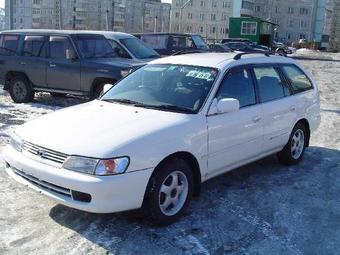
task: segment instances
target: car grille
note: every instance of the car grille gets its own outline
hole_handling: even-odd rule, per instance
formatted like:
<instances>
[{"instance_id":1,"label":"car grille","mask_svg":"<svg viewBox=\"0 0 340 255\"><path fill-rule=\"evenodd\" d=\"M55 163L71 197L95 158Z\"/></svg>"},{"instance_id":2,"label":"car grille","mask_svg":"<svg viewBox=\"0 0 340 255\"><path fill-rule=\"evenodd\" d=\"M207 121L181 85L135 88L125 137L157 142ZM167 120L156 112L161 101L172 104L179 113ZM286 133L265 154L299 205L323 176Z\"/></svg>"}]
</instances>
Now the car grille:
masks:
<instances>
[{"instance_id":1,"label":"car grille","mask_svg":"<svg viewBox=\"0 0 340 255\"><path fill-rule=\"evenodd\" d=\"M64 195L64 196L71 197L71 190L63 187L59 186L53 184L39 179L31 175L29 175L15 168L11 167L15 174L19 175L20 176L32 184L46 190L46 189L53 192Z\"/></svg>"},{"instance_id":2,"label":"car grille","mask_svg":"<svg viewBox=\"0 0 340 255\"><path fill-rule=\"evenodd\" d=\"M58 152L35 145L31 143L25 141L23 144L23 151L35 156L43 159L49 161L62 165L68 156L68 155Z\"/></svg>"}]
</instances>

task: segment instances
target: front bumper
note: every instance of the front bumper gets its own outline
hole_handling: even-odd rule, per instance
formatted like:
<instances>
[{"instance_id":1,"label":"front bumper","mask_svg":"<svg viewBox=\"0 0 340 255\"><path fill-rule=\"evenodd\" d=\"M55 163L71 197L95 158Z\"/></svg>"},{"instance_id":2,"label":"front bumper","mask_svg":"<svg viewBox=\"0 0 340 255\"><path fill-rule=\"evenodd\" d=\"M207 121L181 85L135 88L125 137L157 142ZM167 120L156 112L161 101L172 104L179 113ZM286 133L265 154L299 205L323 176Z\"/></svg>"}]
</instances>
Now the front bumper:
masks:
<instances>
[{"instance_id":1,"label":"front bumper","mask_svg":"<svg viewBox=\"0 0 340 255\"><path fill-rule=\"evenodd\" d=\"M6 172L17 181L47 196L60 203L73 208L95 213L109 213L129 210L141 208L146 188L153 169L151 168L113 176L94 176L75 172L64 169L51 166L38 162L23 155L10 146L6 146L3 151L3 157L6 163ZM86 194L85 199L83 199L82 194Z\"/></svg>"}]
</instances>

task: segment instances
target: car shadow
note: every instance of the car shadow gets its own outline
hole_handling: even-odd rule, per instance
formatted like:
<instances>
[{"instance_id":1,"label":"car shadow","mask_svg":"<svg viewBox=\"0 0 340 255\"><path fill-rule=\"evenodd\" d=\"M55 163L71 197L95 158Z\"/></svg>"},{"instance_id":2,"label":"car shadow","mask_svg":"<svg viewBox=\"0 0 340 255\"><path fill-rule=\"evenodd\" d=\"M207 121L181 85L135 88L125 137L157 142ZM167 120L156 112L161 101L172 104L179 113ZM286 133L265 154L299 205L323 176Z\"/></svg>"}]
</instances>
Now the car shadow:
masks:
<instances>
[{"instance_id":1,"label":"car shadow","mask_svg":"<svg viewBox=\"0 0 340 255\"><path fill-rule=\"evenodd\" d=\"M54 206L50 211L50 217L57 223L76 232L82 237L106 250L113 253L143 254L178 253L198 253L196 240L203 240L204 245L211 254L225 254L230 252L243 253L251 246L264 240L280 240L286 250L294 253L297 245L304 252L312 251L314 245L305 245L304 240L308 240L308 244L317 242L322 248L327 246L327 238L337 231L336 216L328 209L333 206L340 210L339 198L340 186L335 184L340 182L340 151L336 149L312 146L306 150L304 160L295 166L281 166L274 155L234 170L208 181L202 185L202 191L199 197L194 198L188 211L178 222L166 227L156 227L151 225L145 220L136 218L134 213L98 214L87 213L60 205ZM321 224L317 217L325 218L330 222ZM290 238L291 231L294 232L294 246ZM327 201L327 207L323 206L323 201Z\"/></svg>"}]
</instances>

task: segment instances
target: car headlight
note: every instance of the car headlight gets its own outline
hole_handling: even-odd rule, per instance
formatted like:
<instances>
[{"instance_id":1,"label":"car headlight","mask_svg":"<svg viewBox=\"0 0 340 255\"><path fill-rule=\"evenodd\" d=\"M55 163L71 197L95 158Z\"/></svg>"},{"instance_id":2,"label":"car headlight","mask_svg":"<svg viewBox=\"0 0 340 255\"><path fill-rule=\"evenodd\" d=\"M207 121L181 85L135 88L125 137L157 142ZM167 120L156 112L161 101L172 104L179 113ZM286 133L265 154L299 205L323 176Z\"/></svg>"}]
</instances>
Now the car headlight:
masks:
<instances>
[{"instance_id":1,"label":"car headlight","mask_svg":"<svg viewBox=\"0 0 340 255\"><path fill-rule=\"evenodd\" d=\"M23 141L20 136L19 136L15 133L13 133L10 137L10 145L16 150L20 152L22 152L23 142Z\"/></svg>"},{"instance_id":2,"label":"car headlight","mask_svg":"<svg viewBox=\"0 0 340 255\"><path fill-rule=\"evenodd\" d=\"M75 156L70 156L64 161L63 168L73 171L89 174L98 175L102 176L109 175L121 174L125 172L129 164L129 157L122 157L111 159L98 159L90 158Z\"/></svg>"}]
</instances>

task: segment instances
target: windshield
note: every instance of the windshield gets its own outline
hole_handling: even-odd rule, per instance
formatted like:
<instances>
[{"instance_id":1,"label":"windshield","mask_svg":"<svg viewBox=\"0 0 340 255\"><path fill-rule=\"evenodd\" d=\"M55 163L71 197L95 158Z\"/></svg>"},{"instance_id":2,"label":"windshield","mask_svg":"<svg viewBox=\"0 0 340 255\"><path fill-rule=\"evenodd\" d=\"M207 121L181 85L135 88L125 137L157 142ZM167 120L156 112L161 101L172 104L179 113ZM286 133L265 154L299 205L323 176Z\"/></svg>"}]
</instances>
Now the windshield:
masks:
<instances>
[{"instance_id":1,"label":"windshield","mask_svg":"<svg viewBox=\"0 0 340 255\"><path fill-rule=\"evenodd\" d=\"M116 103L129 104L137 107L141 107L186 113L197 113L203 104L207 96L218 73L216 69L202 67L181 65L163 64L158 65L147 65L137 70L119 82L101 98L102 100Z\"/></svg>"},{"instance_id":2,"label":"windshield","mask_svg":"<svg viewBox=\"0 0 340 255\"><path fill-rule=\"evenodd\" d=\"M76 36L75 37L75 42L78 49L80 53L83 58L91 58L110 57L117 57L109 43L105 38L104 36L90 35L78 35Z\"/></svg>"},{"instance_id":3,"label":"windshield","mask_svg":"<svg viewBox=\"0 0 340 255\"><path fill-rule=\"evenodd\" d=\"M144 45L139 39L135 38L128 38L124 39L121 39L120 42L137 58L141 59L154 58L158 58L160 57L158 53Z\"/></svg>"},{"instance_id":4,"label":"windshield","mask_svg":"<svg viewBox=\"0 0 340 255\"><path fill-rule=\"evenodd\" d=\"M202 38L202 37L197 35L193 35L192 37L196 46L198 49L202 49L207 50L208 48L208 46Z\"/></svg>"}]
</instances>

